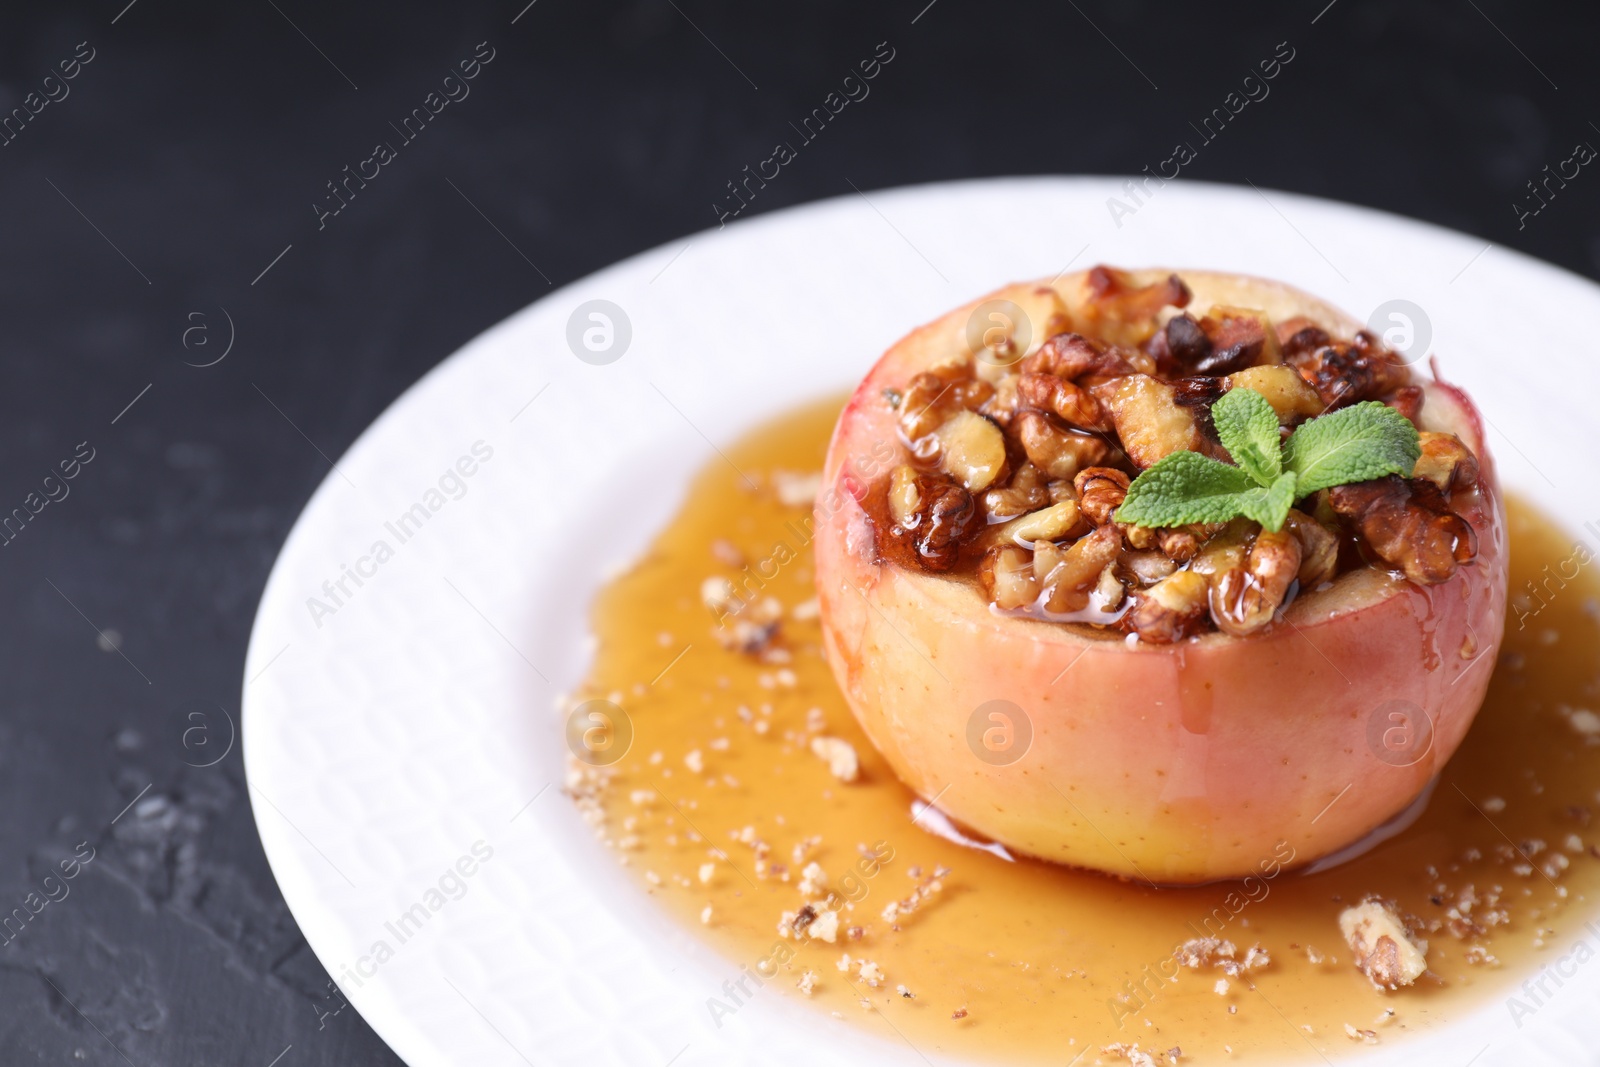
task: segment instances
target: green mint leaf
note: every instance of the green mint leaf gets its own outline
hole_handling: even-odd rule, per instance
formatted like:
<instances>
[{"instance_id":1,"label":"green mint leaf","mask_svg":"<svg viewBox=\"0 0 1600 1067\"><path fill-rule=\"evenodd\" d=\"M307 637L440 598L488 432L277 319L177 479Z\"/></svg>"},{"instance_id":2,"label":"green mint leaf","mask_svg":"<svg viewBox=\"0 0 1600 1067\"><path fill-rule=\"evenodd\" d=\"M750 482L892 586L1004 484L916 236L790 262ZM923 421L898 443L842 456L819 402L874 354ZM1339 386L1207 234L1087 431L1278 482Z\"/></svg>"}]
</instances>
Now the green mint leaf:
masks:
<instances>
[{"instance_id":1,"label":"green mint leaf","mask_svg":"<svg viewBox=\"0 0 1600 1067\"><path fill-rule=\"evenodd\" d=\"M1115 514L1117 521L1153 528L1185 525L1190 523L1226 521L1242 513L1242 500L1248 494L1270 492L1257 486L1244 471L1195 452L1179 451L1165 457L1140 474L1130 485L1126 498Z\"/></svg>"},{"instance_id":2,"label":"green mint leaf","mask_svg":"<svg viewBox=\"0 0 1600 1067\"><path fill-rule=\"evenodd\" d=\"M1379 402L1367 401L1310 420L1297 429L1283 446L1284 467L1298 476L1296 490L1302 497L1333 486L1377 479L1392 474L1410 476L1421 453L1416 427L1398 412Z\"/></svg>"},{"instance_id":3,"label":"green mint leaf","mask_svg":"<svg viewBox=\"0 0 1600 1067\"><path fill-rule=\"evenodd\" d=\"M1211 414L1220 440L1234 462L1262 487L1273 487L1282 471L1282 462L1278 416L1262 393L1246 388L1233 388L1212 405Z\"/></svg>"},{"instance_id":4,"label":"green mint leaf","mask_svg":"<svg viewBox=\"0 0 1600 1067\"><path fill-rule=\"evenodd\" d=\"M1292 472L1284 472L1268 487L1258 488L1241 495L1238 513L1257 522L1265 529L1275 532L1282 528L1288 513L1297 497L1297 476Z\"/></svg>"}]
</instances>

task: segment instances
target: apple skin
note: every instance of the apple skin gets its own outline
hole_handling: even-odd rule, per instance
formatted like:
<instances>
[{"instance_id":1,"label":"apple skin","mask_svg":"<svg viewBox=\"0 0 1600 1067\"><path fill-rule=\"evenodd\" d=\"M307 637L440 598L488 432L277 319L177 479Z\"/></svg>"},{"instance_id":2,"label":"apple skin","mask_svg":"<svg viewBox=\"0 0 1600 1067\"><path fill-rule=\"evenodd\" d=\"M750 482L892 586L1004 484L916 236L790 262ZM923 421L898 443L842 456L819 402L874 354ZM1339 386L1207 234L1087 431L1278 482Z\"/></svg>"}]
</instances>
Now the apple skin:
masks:
<instances>
[{"instance_id":1,"label":"apple skin","mask_svg":"<svg viewBox=\"0 0 1600 1067\"><path fill-rule=\"evenodd\" d=\"M1140 881L1189 885L1311 862L1351 844L1408 807L1456 750L1482 703L1503 634L1508 566L1504 513L1478 413L1460 389L1427 382L1425 427L1457 433L1481 461L1479 488L1456 496L1453 504L1479 535L1479 556L1442 584L1427 589L1373 569L1358 570L1294 601L1280 624L1247 639L1212 633L1174 645L1128 645L1119 635L994 613L973 581L908 570L879 558L875 526L860 503L871 485L907 456L884 392L941 359L967 352L964 332L975 302L915 331L888 351L860 384L840 417L828 454L816 514L816 577L827 656L844 695L866 733L904 783L958 822L1016 852ZM1265 308L1277 321L1297 312L1348 338L1360 324L1278 282L1184 271L1198 312L1215 303ZM1085 300L1085 277L1073 274L1054 285L1072 312ZM991 728L1002 752L984 760L968 738ZM1010 701L1010 748L1005 747L1007 721L978 710L991 701ZM983 298L1021 300L1038 286L1020 284Z\"/></svg>"}]
</instances>

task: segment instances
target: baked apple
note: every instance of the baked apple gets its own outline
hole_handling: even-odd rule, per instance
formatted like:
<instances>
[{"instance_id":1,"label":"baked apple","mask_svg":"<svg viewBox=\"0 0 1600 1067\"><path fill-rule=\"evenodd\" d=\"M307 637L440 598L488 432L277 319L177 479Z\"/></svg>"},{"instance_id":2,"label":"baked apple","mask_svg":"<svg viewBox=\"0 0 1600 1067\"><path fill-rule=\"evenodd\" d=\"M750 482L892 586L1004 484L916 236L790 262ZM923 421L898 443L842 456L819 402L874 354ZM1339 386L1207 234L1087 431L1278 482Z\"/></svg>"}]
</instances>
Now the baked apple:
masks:
<instances>
[{"instance_id":1,"label":"baked apple","mask_svg":"<svg viewBox=\"0 0 1600 1067\"><path fill-rule=\"evenodd\" d=\"M1455 750L1481 705L1501 640L1508 574L1503 511L1478 412L1459 388L1414 375L1404 359L1346 315L1283 284L1231 274L1097 268L1049 283L1010 286L914 331L881 357L845 406L831 441L816 511L816 576L827 655L840 687L869 738L910 788L962 825L1019 853L1150 882L1197 883L1307 862L1347 847L1408 808Z\"/></svg>"}]
</instances>

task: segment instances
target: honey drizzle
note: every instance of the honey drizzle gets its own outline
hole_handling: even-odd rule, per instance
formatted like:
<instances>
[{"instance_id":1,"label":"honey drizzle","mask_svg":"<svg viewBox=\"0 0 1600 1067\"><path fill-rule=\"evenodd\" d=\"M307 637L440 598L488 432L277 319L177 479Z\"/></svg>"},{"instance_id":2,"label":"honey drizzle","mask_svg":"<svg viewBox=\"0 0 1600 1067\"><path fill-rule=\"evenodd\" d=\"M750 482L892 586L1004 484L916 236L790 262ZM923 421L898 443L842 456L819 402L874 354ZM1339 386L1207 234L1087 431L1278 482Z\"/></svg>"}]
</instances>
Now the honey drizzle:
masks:
<instances>
[{"instance_id":1,"label":"honey drizzle","mask_svg":"<svg viewBox=\"0 0 1600 1067\"><path fill-rule=\"evenodd\" d=\"M1344 1029L1371 1030L1385 1046L1446 1026L1488 1002L1582 937L1600 877L1600 824L1586 825L1600 782L1600 738L1582 737L1574 710L1600 708L1600 613L1593 574L1576 567L1573 542L1530 508L1511 501L1512 594L1534 581L1543 593L1514 612L1485 707L1415 823L1360 857L1317 875L1263 870L1258 881L1163 889L961 847L912 824L913 799L856 727L822 656L818 623L793 612L813 597L807 510L781 504L767 477L754 493L736 472L819 471L840 400L807 406L756 431L697 477L680 512L639 563L603 590L594 609L597 658L579 698L608 697L625 708L635 734L627 755L603 772L601 834L646 894L727 956L730 979L756 974L741 987L697 990L713 1020L737 1011L750 996L798 998L921 1051L1000 1063L1093 1062L1117 1061L1101 1047L1119 1042L1156 1055L1181 1047L1183 1063L1314 1061L1363 1049ZM1498 884L1507 923L1464 941L1439 928L1428 933L1430 975L1409 990L1381 995L1353 967L1336 925L1340 909L1372 893L1395 899L1405 911L1436 925L1469 883L1480 897ZM719 575L784 606L778 663L719 648L699 592L706 577ZM1169 982L1175 945L1205 932L1269 950L1272 966L1217 993L1221 970L1183 970ZM847 905L836 944L779 937L779 916L800 909L802 868L815 860ZM852 743L862 762L859 782L842 784L809 748L820 715L823 733ZM886 921L883 906L903 899L944 866L943 890L909 917ZM716 540L734 545L749 563L737 570L711 553ZM875 962L884 977L875 989L859 975L860 960ZM821 841L798 861L793 846L815 836ZM808 970L816 977L809 999L796 985ZM1467 961L1474 945L1498 963ZM765 859L738 834L771 846ZM856 962L847 975L835 966L846 953Z\"/></svg>"}]
</instances>

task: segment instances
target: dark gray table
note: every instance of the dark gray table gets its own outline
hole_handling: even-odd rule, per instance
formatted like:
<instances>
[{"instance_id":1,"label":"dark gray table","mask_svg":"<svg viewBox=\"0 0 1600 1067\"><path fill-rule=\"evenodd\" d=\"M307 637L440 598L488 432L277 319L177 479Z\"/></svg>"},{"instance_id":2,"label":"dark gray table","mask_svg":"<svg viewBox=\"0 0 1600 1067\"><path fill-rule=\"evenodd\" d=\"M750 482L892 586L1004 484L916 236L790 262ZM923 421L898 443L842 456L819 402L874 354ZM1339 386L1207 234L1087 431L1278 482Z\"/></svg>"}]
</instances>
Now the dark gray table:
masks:
<instances>
[{"instance_id":1,"label":"dark gray table","mask_svg":"<svg viewBox=\"0 0 1600 1067\"><path fill-rule=\"evenodd\" d=\"M94 5L7 5L0 22L0 354L0 530L0 916L11 915L0 954L0 1063L346 1066L398 1062L351 1009L342 1011L280 898L256 838L237 745L228 748L252 612L277 547L331 460L413 380L467 339L539 296L619 258L715 223L728 191L833 92L856 94L743 211L748 216L812 199L907 183L1011 173L1113 173L1160 167L1180 140L1200 146L1182 176L1320 194L1426 218L1594 275L1600 262L1600 167L1569 163L1579 142L1600 143L1594 8L1454 0L1406 4L1313 0L1234 7L1097 0L1046 6L957 0L751 5L722 0L476 2L414 6L104 0ZM895 56L863 90L843 81L883 43ZM1268 84L1244 80L1286 47L1294 56ZM463 59L490 55L470 80L444 81ZM367 174L335 202L327 183ZM377 141L395 144L394 159L371 162Z\"/></svg>"}]
</instances>

